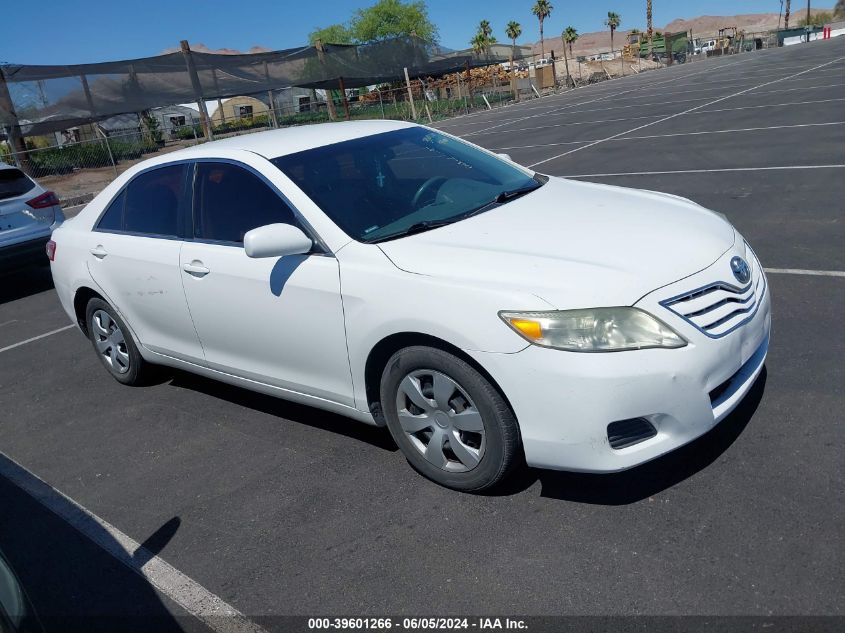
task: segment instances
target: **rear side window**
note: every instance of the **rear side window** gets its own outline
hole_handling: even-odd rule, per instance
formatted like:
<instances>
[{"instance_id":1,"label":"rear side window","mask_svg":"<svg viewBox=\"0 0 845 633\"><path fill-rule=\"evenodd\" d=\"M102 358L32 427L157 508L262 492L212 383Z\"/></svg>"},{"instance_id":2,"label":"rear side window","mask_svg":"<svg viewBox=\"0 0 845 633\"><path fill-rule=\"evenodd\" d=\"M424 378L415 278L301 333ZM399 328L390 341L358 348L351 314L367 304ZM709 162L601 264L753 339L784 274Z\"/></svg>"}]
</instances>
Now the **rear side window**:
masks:
<instances>
[{"instance_id":1,"label":"rear side window","mask_svg":"<svg viewBox=\"0 0 845 633\"><path fill-rule=\"evenodd\" d=\"M101 218L97 228L101 230L111 231L122 230L123 224L123 212L126 196L126 190L124 189L111 203Z\"/></svg>"},{"instance_id":2,"label":"rear side window","mask_svg":"<svg viewBox=\"0 0 845 633\"><path fill-rule=\"evenodd\" d=\"M35 187L35 183L17 168L8 168L6 169L0 169L0 200L2 200L20 196L30 191Z\"/></svg>"},{"instance_id":3,"label":"rear side window","mask_svg":"<svg viewBox=\"0 0 845 633\"><path fill-rule=\"evenodd\" d=\"M247 169L228 163L200 162L198 166L194 188L194 228L196 238L214 241L241 243L246 232L257 227L275 223L297 224L293 211L279 195L261 179Z\"/></svg>"},{"instance_id":4,"label":"rear side window","mask_svg":"<svg viewBox=\"0 0 845 633\"><path fill-rule=\"evenodd\" d=\"M152 170L138 176L127 186L123 215L123 231L159 236L176 237L180 235L179 224L179 208L183 197L187 164L179 164Z\"/></svg>"}]
</instances>

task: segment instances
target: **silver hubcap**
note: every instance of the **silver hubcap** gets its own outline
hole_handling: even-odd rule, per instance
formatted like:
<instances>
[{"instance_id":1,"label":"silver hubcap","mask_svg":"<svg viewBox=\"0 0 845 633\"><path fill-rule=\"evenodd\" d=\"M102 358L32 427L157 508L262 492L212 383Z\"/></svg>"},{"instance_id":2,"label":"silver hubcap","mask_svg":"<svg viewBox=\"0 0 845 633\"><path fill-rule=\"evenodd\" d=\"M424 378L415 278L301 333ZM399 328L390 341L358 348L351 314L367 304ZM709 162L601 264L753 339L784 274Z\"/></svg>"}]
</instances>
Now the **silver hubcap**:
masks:
<instances>
[{"instance_id":1,"label":"silver hubcap","mask_svg":"<svg viewBox=\"0 0 845 633\"><path fill-rule=\"evenodd\" d=\"M92 316L92 329L97 350L103 357L111 369L120 374L126 373L130 367L130 359L124 335L116 322L104 310L96 310Z\"/></svg>"},{"instance_id":2,"label":"silver hubcap","mask_svg":"<svg viewBox=\"0 0 845 633\"><path fill-rule=\"evenodd\" d=\"M485 431L481 415L463 388L449 376L435 370L417 370L406 375L399 385L396 402L399 421L404 432L413 445L431 464L450 472L466 472L476 467L483 457L485 448Z\"/></svg>"}]
</instances>

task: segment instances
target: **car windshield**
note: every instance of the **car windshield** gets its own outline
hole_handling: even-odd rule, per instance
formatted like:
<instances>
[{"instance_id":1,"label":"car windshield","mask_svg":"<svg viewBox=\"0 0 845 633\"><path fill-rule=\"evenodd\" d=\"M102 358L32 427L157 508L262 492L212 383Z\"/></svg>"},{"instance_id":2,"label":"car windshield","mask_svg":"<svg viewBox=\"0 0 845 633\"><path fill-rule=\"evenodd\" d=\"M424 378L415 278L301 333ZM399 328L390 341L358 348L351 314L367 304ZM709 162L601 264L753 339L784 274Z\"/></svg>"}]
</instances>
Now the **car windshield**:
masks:
<instances>
[{"instance_id":1,"label":"car windshield","mask_svg":"<svg viewBox=\"0 0 845 633\"><path fill-rule=\"evenodd\" d=\"M541 186L544 181L540 178L533 178L517 167L461 141L421 127L409 127L282 156L271 161L304 191L341 229L360 242L377 242L444 225L504 203Z\"/></svg>"}]
</instances>

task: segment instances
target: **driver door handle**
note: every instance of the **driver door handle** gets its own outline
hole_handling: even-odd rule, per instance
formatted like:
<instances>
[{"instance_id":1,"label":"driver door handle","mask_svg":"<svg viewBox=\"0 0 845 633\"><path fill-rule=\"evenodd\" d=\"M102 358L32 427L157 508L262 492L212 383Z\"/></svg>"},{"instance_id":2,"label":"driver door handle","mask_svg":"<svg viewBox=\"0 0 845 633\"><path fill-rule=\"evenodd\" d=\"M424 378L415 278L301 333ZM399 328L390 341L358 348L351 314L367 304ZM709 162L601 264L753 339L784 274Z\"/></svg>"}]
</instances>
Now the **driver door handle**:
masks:
<instances>
[{"instance_id":1,"label":"driver door handle","mask_svg":"<svg viewBox=\"0 0 845 633\"><path fill-rule=\"evenodd\" d=\"M211 271L196 259L192 262L183 264L183 270L189 274L196 277L203 277Z\"/></svg>"},{"instance_id":2,"label":"driver door handle","mask_svg":"<svg viewBox=\"0 0 845 633\"><path fill-rule=\"evenodd\" d=\"M90 250L90 253L97 258L101 260L107 256L107 252L101 244Z\"/></svg>"}]
</instances>

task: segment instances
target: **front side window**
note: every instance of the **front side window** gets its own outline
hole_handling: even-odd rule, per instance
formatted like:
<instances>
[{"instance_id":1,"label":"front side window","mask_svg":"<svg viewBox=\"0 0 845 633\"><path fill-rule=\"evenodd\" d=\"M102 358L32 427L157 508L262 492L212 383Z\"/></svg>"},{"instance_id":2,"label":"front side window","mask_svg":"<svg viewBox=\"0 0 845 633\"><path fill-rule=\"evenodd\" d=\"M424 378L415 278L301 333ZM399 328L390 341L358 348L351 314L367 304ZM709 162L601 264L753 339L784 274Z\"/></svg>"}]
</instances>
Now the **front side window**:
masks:
<instances>
[{"instance_id":1,"label":"front side window","mask_svg":"<svg viewBox=\"0 0 845 633\"><path fill-rule=\"evenodd\" d=\"M354 239L365 242L376 242L456 221L531 191L544 184L541 177L532 177L520 169L461 141L421 127L412 127L351 140L279 157L271 161L293 181L343 230Z\"/></svg>"},{"instance_id":2,"label":"front side window","mask_svg":"<svg viewBox=\"0 0 845 633\"><path fill-rule=\"evenodd\" d=\"M276 223L297 224L293 211L279 195L260 178L245 168L228 163L202 162L198 164L194 189L194 230L196 238L214 241L242 243L245 233L257 227Z\"/></svg>"}]
</instances>

